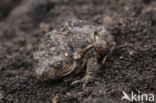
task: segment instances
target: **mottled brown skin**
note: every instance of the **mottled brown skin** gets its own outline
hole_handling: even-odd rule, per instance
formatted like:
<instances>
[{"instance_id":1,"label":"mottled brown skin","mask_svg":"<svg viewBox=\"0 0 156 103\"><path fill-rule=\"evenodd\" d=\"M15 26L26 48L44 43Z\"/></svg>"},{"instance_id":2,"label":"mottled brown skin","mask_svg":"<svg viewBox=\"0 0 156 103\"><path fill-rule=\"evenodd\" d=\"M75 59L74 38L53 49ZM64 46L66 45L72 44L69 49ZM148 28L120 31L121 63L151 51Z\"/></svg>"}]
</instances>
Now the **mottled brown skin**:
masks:
<instances>
[{"instance_id":1,"label":"mottled brown skin","mask_svg":"<svg viewBox=\"0 0 156 103\"><path fill-rule=\"evenodd\" d=\"M105 58L103 60L104 63L106 56L112 52L115 46L116 45L112 36L106 29L105 26L96 26L90 25L83 21L78 21L76 22L69 22L64 25L58 29L51 32L47 33L43 39L43 41L40 45L40 49L34 54L34 58L38 60L39 62L38 68L36 69L36 73L38 77L44 80L49 79L55 80L63 77L72 73L78 74L82 71L86 70L86 73L83 79L72 83L76 83L80 81L84 82L84 84L88 83L89 81L93 79L100 67L101 59L101 58Z\"/></svg>"}]
</instances>

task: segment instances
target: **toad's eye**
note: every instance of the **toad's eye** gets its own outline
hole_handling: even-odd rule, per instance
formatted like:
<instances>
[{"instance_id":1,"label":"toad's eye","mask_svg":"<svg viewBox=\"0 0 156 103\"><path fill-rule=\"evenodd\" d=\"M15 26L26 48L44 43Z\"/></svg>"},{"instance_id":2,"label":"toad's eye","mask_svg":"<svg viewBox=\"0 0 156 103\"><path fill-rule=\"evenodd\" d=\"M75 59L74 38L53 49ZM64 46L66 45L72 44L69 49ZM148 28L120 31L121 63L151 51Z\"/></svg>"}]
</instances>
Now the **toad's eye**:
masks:
<instances>
[{"instance_id":1,"label":"toad's eye","mask_svg":"<svg viewBox=\"0 0 156 103\"><path fill-rule=\"evenodd\" d=\"M52 67L56 70L59 70L63 68L63 62L62 61L58 61L54 63L50 66Z\"/></svg>"}]
</instances>

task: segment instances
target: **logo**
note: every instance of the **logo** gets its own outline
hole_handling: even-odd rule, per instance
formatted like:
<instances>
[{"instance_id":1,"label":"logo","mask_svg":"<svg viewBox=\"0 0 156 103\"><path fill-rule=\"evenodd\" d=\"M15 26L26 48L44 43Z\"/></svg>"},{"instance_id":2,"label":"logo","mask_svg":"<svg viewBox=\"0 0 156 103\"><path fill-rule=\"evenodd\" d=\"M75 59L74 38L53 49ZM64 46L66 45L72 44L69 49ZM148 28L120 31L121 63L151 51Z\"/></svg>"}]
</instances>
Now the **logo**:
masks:
<instances>
[{"instance_id":1,"label":"logo","mask_svg":"<svg viewBox=\"0 0 156 103\"><path fill-rule=\"evenodd\" d=\"M132 91L129 96L125 91L121 92L123 93L123 98L122 96L121 100L136 101L142 101L140 102L146 101L148 101L151 102L149 101L153 102L154 100L154 94L142 94L139 92L136 94Z\"/></svg>"}]
</instances>

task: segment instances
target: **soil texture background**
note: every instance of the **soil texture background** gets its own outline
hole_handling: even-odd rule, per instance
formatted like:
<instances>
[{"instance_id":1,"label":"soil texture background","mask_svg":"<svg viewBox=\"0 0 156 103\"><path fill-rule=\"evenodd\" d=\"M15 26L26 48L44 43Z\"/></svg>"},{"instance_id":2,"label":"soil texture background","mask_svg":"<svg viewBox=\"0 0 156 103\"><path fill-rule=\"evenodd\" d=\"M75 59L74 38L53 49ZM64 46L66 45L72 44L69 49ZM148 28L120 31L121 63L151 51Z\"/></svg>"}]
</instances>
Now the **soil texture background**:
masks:
<instances>
[{"instance_id":1,"label":"soil texture background","mask_svg":"<svg viewBox=\"0 0 156 103\"><path fill-rule=\"evenodd\" d=\"M129 93L132 91L136 93L152 93L156 95L156 0L1 0L0 3L0 103L130 103L127 101L121 101L121 97L123 96L122 91ZM57 27L61 24L72 19L77 19L86 20L97 25L108 25L109 29L114 37L117 44L117 47L111 56L106 61L106 62L102 67L95 81L82 88L82 84L71 85L71 82L82 77L82 75L72 76L68 76L62 79L54 81L47 81L43 82L36 79L34 72L37 62L33 58L33 54L38 48L38 46L45 33L50 31Z\"/></svg>"}]
</instances>

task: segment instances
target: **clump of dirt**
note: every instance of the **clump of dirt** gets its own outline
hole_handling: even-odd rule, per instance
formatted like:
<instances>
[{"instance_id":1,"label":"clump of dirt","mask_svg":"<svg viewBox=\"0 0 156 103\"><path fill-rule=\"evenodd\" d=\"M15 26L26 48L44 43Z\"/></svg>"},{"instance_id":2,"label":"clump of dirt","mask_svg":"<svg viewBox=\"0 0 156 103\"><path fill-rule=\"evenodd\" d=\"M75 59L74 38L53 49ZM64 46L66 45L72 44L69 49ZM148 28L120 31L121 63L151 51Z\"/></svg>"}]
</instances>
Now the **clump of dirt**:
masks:
<instances>
[{"instance_id":1,"label":"clump of dirt","mask_svg":"<svg viewBox=\"0 0 156 103\"><path fill-rule=\"evenodd\" d=\"M81 102L88 103L88 102L95 103L107 102L108 103L120 103L123 90L129 93L132 91L136 93L140 92L143 93L152 93L156 95L156 81L155 77L156 73L156 27L156 4L155 0L106 0L6 0L2 0L0 8L0 103L58 103L77 103ZM41 39L45 33L50 31L70 19L79 19L86 20L95 24L103 25L107 25L115 38L118 45L113 54L108 58L106 62L102 67L99 74L94 82L88 85L84 88L82 88L82 84L71 85L71 82L81 77L81 75L73 76L68 76L62 79L55 81L47 81L43 82L35 78L34 71L36 62L33 58L33 54L38 48Z\"/></svg>"}]
</instances>

